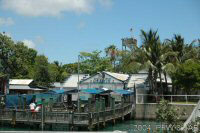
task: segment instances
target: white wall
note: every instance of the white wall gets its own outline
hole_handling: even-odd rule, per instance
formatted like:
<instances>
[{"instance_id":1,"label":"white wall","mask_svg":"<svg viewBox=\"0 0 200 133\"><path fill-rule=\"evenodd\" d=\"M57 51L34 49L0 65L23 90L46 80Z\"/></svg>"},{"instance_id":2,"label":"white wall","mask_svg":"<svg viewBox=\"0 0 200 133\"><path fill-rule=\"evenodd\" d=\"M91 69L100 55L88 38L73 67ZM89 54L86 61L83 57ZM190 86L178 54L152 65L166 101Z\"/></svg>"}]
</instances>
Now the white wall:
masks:
<instances>
[{"instance_id":1,"label":"white wall","mask_svg":"<svg viewBox=\"0 0 200 133\"><path fill-rule=\"evenodd\" d=\"M80 88L80 89L95 88L107 88L111 90L119 89L123 89L124 87L124 86L123 82L112 77L108 75L105 75L104 79L102 78L100 74L99 74L95 75L95 76L88 79L82 82L81 81ZM102 82L103 80L103 84Z\"/></svg>"}]
</instances>

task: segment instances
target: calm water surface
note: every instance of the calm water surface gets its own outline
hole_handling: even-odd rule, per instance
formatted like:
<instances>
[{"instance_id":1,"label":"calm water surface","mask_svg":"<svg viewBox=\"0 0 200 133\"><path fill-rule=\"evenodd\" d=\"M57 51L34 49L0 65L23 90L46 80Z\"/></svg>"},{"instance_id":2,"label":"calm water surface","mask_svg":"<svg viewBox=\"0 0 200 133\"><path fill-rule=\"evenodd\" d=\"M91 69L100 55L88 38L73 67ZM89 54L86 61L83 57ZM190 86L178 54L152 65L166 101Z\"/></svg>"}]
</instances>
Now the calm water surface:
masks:
<instances>
[{"instance_id":1,"label":"calm water surface","mask_svg":"<svg viewBox=\"0 0 200 133\"><path fill-rule=\"evenodd\" d=\"M157 129L159 129L159 123L155 122L156 121L140 120L127 120L123 122L116 122L115 126L110 123L107 124L105 128L100 129L99 131L127 131L129 133L147 133L149 128L151 133ZM42 129L35 128L31 128L28 126L18 125L18 126L14 128L8 125L2 125L1 123L0 127L0 131L39 131ZM63 127L53 126L53 130L56 131L66 131L69 129L65 127ZM45 129L48 130L50 129Z\"/></svg>"}]
</instances>

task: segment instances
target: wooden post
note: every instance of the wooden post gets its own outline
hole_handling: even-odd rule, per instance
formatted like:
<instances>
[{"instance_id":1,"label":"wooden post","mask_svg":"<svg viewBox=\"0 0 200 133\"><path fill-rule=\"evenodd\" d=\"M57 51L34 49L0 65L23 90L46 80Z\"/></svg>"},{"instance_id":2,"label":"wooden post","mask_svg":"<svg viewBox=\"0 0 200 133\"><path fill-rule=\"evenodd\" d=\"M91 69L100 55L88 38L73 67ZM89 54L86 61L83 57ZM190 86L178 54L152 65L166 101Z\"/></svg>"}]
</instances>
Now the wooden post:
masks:
<instances>
[{"instance_id":1,"label":"wooden post","mask_svg":"<svg viewBox=\"0 0 200 133\"><path fill-rule=\"evenodd\" d=\"M74 118L73 120L74 116L74 112L72 110L69 114L69 130L72 131L73 131L74 125Z\"/></svg>"},{"instance_id":2,"label":"wooden post","mask_svg":"<svg viewBox=\"0 0 200 133\"><path fill-rule=\"evenodd\" d=\"M26 101L26 97L23 97L23 108L25 112L26 108L26 103L27 105Z\"/></svg>"},{"instance_id":3,"label":"wooden post","mask_svg":"<svg viewBox=\"0 0 200 133\"><path fill-rule=\"evenodd\" d=\"M111 107L113 118L113 124L115 124L115 99L113 98L111 98Z\"/></svg>"},{"instance_id":4,"label":"wooden post","mask_svg":"<svg viewBox=\"0 0 200 133\"><path fill-rule=\"evenodd\" d=\"M124 121L124 97L122 95L121 103L122 115L122 121Z\"/></svg>"},{"instance_id":5,"label":"wooden post","mask_svg":"<svg viewBox=\"0 0 200 133\"><path fill-rule=\"evenodd\" d=\"M93 127L92 125L93 125L92 121L93 117L93 113L91 111L89 114L88 112L89 123L88 130L91 131L92 131Z\"/></svg>"},{"instance_id":6,"label":"wooden post","mask_svg":"<svg viewBox=\"0 0 200 133\"><path fill-rule=\"evenodd\" d=\"M90 98L88 98L88 111L91 112L92 112L92 99Z\"/></svg>"},{"instance_id":7,"label":"wooden post","mask_svg":"<svg viewBox=\"0 0 200 133\"><path fill-rule=\"evenodd\" d=\"M105 98L102 98L102 103L101 101L102 105L103 117L103 125L105 128L106 124L106 120L105 107Z\"/></svg>"},{"instance_id":8,"label":"wooden post","mask_svg":"<svg viewBox=\"0 0 200 133\"><path fill-rule=\"evenodd\" d=\"M99 130L99 108L100 110L99 105L100 103L98 97L96 100L96 107L97 119L97 127Z\"/></svg>"},{"instance_id":9,"label":"wooden post","mask_svg":"<svg viewBox=\"0 0 200 133\"><path fill-rule=\"evenodd\" d=\"M44 103L45 99L43 97L42 99L42 117L41 124L42 132L44 130L45 116L45 107Z\"/></svg>"},{"instance_id":10,"label":"wooden post","mask_svg":"<svg viewBox=\"0 0 200 133\"><path fill-rule=\"evenodd\" d=\"M21 109L22 103L21 99L21 95L18 95L18 108Z\"/></svg>"},{"instance_id":11,"label":"wooden post","mask_svg":"<svg viewBox=\"0 0 200 133\"><path fill-rule=\"evenodd\" d=\"M12 111L12 125L15 126L16 122L16 110L14 108Z\"/></svg>"},{"instance_id":12,"label":"wooden post","mask_svg":"<svg viewBox=\"0 0 200 133\"><path fill-rule=\"evenodd\" d=\"M49 111L52 112L53 104L53 98L51 97L49 101Z\"/></svg>"}]
</instances>

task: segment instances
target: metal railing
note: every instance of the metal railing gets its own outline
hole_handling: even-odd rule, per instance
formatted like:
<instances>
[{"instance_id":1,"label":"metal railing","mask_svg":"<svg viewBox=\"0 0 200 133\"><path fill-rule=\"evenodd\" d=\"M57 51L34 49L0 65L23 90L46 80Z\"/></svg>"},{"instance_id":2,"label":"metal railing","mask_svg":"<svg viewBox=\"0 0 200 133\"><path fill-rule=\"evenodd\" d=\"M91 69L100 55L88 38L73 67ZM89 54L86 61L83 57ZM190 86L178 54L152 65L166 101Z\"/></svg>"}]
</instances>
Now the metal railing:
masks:
<instances>
[{"instance_id":1,"label":"metal railing","mask_svg":"<svg viewBox=\"0 0 200 133\"><path fill-rule=\"evenodd\" d=\"M158 102L163 98L173 104L173 103L177 104L176 103L194 104L197 104L200 98L200 95L162 95L146 94L137 94L136 97L136 103L156 103Z\"/></svg>"}]
</instances>

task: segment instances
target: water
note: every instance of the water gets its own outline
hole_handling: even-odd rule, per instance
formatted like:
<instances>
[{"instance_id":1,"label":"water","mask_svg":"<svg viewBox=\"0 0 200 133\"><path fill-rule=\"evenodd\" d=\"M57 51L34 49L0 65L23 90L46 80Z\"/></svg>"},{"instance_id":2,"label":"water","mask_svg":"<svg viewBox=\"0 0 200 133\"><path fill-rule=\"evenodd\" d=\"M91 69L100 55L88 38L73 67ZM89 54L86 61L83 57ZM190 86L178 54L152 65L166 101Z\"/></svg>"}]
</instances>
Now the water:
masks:
<instances>
[{"instance_id":1,"label":"water","mask_svg":"<svg viewBox=\"0 0 200 133\"><path fill-rule=\"evenodd\" d=\"M107 123L106 127L104 128L102 128L98 131L127 131L129 133L147 133L150 128L150 132L152 132L159 128L159 123L155 122L156 121L142 120L128 120L126 121L122 121L124 122L119 121L114 125L111 124L113 123ZM0 127L0 131L39 131L42 129L38 128L34 128L29 126L25 126L21 124L22 125L17 125L15 128L10 126L11 125L2 125L1 123ZM52 129L54 131L66 131L69 129L65 127L63 127L57 128L59 127L55 125ZM48 130L50 129L45 129Z\"/></svg>"},{"instance_id":2,"label":"water","mask_svg":"<svg viewBox=\"0 0 200 133\"><path fill-rule=\"evenodd\" d=\"M147 133L149 129L151 133L152 132L158 130L159 130L160 126L160 124L155 121L143 120L128 120L130 121L126 121L118 123L117 123L114 125L109 125L104 128L105 129L99 130L102 131L125 131L129 133Z\"/></svg>"}]
</instances>

